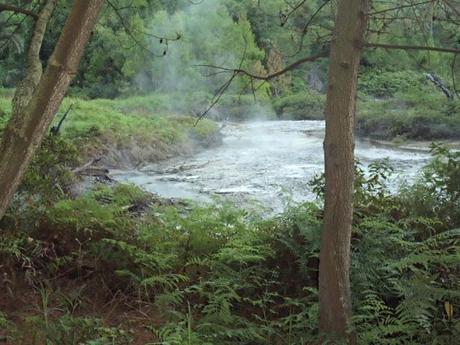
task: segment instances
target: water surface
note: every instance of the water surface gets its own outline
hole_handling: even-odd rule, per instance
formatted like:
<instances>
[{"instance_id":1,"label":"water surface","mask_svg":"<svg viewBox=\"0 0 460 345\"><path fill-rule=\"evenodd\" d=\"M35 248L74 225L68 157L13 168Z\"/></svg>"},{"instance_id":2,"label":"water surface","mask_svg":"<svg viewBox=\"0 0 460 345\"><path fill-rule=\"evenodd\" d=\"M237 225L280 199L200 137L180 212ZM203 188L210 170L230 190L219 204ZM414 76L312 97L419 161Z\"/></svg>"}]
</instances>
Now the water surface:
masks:
<instances>
[{"instance_id":1,"label":"water surface","mask_svg":"<svg viewBox=\"0 0 460 345\"><path fill-rule=\"evenodd\" d=\"M322 172L324 160L323 155L324 121L271 121L269 122L227 123L222 131L224 138L221 146L206 150L194 156L177 158L159 163L145 166L136 171L119 172L114 175L116 179L134 183L144 189L158 194L164 197L187 198L210 203L216 198L222 197L236 201L237 205L247 206L257 203L275 212L281 211L289 200L296 202L316 199L307 183L317 174ZM409 151L390 147L377 146L365 141L357 140L355 152L357 157L366 168L371 162L387 158L395 168L395 173L390 182L393 190L402 182L413 181L420 169L430 158L429 153Z\"/></svg>"}]
</instances>

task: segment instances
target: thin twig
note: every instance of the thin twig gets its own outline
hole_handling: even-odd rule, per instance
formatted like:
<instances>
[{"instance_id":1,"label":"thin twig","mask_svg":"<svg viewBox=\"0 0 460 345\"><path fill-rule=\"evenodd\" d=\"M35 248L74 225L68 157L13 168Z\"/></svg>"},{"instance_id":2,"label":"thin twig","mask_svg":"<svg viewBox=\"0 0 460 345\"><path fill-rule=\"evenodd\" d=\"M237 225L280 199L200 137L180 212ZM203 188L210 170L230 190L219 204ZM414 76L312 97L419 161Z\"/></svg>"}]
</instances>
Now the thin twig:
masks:
<instances>
[{"instance_id":1,"label":"thin twig","mask_svg":"<svg viewBox=\"0 0 460 345\"><path fill-rule=\"evenodd\" d=\"M422 46L404 45L388 44L384 44L368 42L369 43L364 43L364 46L370 48L377 48L390 49L409 50L430 51L434 51L439 52L456 54L460 54L460 50L459 49L451 48L437 47L429 46Z\"/></svg>"}]
</instances>

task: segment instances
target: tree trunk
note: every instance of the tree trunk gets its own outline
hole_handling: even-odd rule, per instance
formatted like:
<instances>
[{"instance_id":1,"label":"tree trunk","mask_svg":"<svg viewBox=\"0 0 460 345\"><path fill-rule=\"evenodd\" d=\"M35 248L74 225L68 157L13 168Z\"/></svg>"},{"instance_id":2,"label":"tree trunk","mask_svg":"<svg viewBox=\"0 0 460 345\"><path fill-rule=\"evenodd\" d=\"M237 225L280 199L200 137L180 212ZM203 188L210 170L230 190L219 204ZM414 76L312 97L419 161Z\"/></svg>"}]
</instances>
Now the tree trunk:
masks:
<instances>
[{"instance_id":1,"label":"tree trunk","mask_svg":"<svg viewBox=\"0 0 460 345\"><path fill-rule=\"evenodd\" d=\"M26 74L23 80L18 83L12 102L12 118L19 120L22 118L21 114L32 98L35 91L41 79L43 71L39 55L46 30L49 21L56 5L57 0L47 0L43 6L36 20L34 28L27 52L27 63ZM16 127L21 124L15 124Z\"/></svg>"},{"instance_id":2,"label":"tree trunk","mask_svg":"<svg viewBox=\"0 0 460 345\"><path fill-rule=\"evenodd\" d=\"M0 219L2 218L8 205L16 190L33 155L40 143L60 105L70 83L77 71L81 57L92 30L97 20L98 15L105 1L101 0L87 0L83 1L75 0L68 18L44 73L27 102L17 102L13 110L12 116L4 132L0 148ZM45 7L54 0L46 2Z\"/></svg>"},{"instance_id":3,"label":"tree trunk","mask_svg":"<svg viewBox=\"0 0 460 345\"><path fill-rule=\"evenodd\" d=\"M321 235L319 285L320 331L323 336L352 344L356 342L356 337L352 329L351 317L352 313L349 273L350 263L350 251L353 209L354 153L354 121L358 70L367 23L368 0L341 0L339 3L336 22L335 33L331 46L329 66L329 80L325 114L326 118L326 131L324 144L326 187L324 221Z\"/></svg>"}]
</instances>

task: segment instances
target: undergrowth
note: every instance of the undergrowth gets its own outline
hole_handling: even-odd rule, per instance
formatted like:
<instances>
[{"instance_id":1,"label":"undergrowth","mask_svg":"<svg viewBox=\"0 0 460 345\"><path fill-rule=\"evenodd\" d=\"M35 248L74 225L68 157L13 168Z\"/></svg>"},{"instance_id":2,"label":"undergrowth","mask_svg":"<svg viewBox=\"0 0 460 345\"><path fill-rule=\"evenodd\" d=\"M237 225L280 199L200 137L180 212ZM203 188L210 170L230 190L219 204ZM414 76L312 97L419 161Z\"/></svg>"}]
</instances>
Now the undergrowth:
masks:
<instances>
[{"instance_id":1,"label":"undergrowth","mask_svg":"<svg viewBox=\"0 0 460 345\"><path fill-rule=\"evenodd\" d=\"M12 344L86 344L149 344L178 345L251 344L298 345L315 344L318 334L318 260L322 209L312 202L294 206L281 214L265 220L227 204L206 207L190 204L170 205L130 185L99 186L75 199L66 191L67 175L58 170L39 180L40 159L46 159L46 149L21 188L22 192L41 201L28 205L33 222L18 221L24 210L21 203L12 206L0 225L0 258L3 289L0 301L0 335ZM355 327L361 344L453 344L460 334L459 312L460 294L459 263L460 213L460 155L441 146L433 146L434 158L414 186L405 188L395 195L389 192L385 182L393 171L386 161L373 164L367 173L356 163L355 208L351 269ZM310 183L320 198L324 189L323 179L321 175ZM73 157L74 149L58 146L64 156ZM49 142L46 147L53 152L58 148Z\"/></svg>"}]
</instances>

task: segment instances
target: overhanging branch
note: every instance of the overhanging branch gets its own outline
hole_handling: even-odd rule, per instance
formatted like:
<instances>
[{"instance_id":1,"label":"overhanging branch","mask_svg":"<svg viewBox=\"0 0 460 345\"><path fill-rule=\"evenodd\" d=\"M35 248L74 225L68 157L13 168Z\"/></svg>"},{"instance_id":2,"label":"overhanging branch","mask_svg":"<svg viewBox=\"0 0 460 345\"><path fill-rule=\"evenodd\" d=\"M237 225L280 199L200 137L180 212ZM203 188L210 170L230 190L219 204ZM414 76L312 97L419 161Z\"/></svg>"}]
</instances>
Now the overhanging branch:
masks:
<instances>
[{"instance_id":1,"label":"overhanging branch","mask_svg":"<svg viewBox=\"0 0 460 345\"><path fill-rule=\"evenodd\" d=\"M329 54L329 47L324 47L319 53L298 60L284 68L276 72L265 75L257 75L241 68L245 58L245 52L244 52L238 68L230 68L206 64L195 65L195 67L204 67L213 69L218 71L209 75L214 75L222 73L229 73L230 75L229 79L222 84L215 93L209 105L204 112L199 115L195 125L196 126L201 119L216 105L232 83L235 78L240 75L246 76L250 78L251 88L255 98L255 91L265 83L265 82L282 75L289 71L294 69L307 62L313 62L321 58L327 57ZM262 83L258 87L254 87L254 80L262 80Z\"/></svg>"},{"instance_id":2,"label":"overhanging branch","mask_svg":"<svg viewBox=\"0 0 460 345\"><path fill-rule=\"evenodd\" d=\"M409 50L428 51L432 51L446 53L456 54L460 54L460 49L450 48L437 47L429 46L422 46L406 45L384 44L367 42L363 46L370 48L378 48L398 50Z\"/></svg>"},{"instance_id":3,"label":"overhanging branch","mask_svg":"<svg viewBox=\"0 0 460 345\"><path fill-rule=\"evenodd\" d=\"M35 20L39 19L38 18L38 14L32 11L18 7L12 5L4 4L0 4L0 13L4 11L9 11L17 13L19 13L30 16L31 17Z\"/></svg>"},{"instance_id":4,"label":"overhanging branch","mask_svg":"<svg viewBox=\"0 0 460 345\"><path fill-rule=\"evenodd\" d=\"M246 70L239 68L235 68L235 69L218 66L212 65L203 64L194 66L201 67L205 67L214 69L219 70L224 73L226 72L234 74L240 74L254 79L267 81L273 79L282 75L289 71L297 68L303 64L307 62L313 62L321 58L327 57L329 54L329 49L327 48L316 54L302 58L296 61L284 68L280 70L270 74L264 75L257 75L250 72Z\"/></svg>"}]
</instances>

